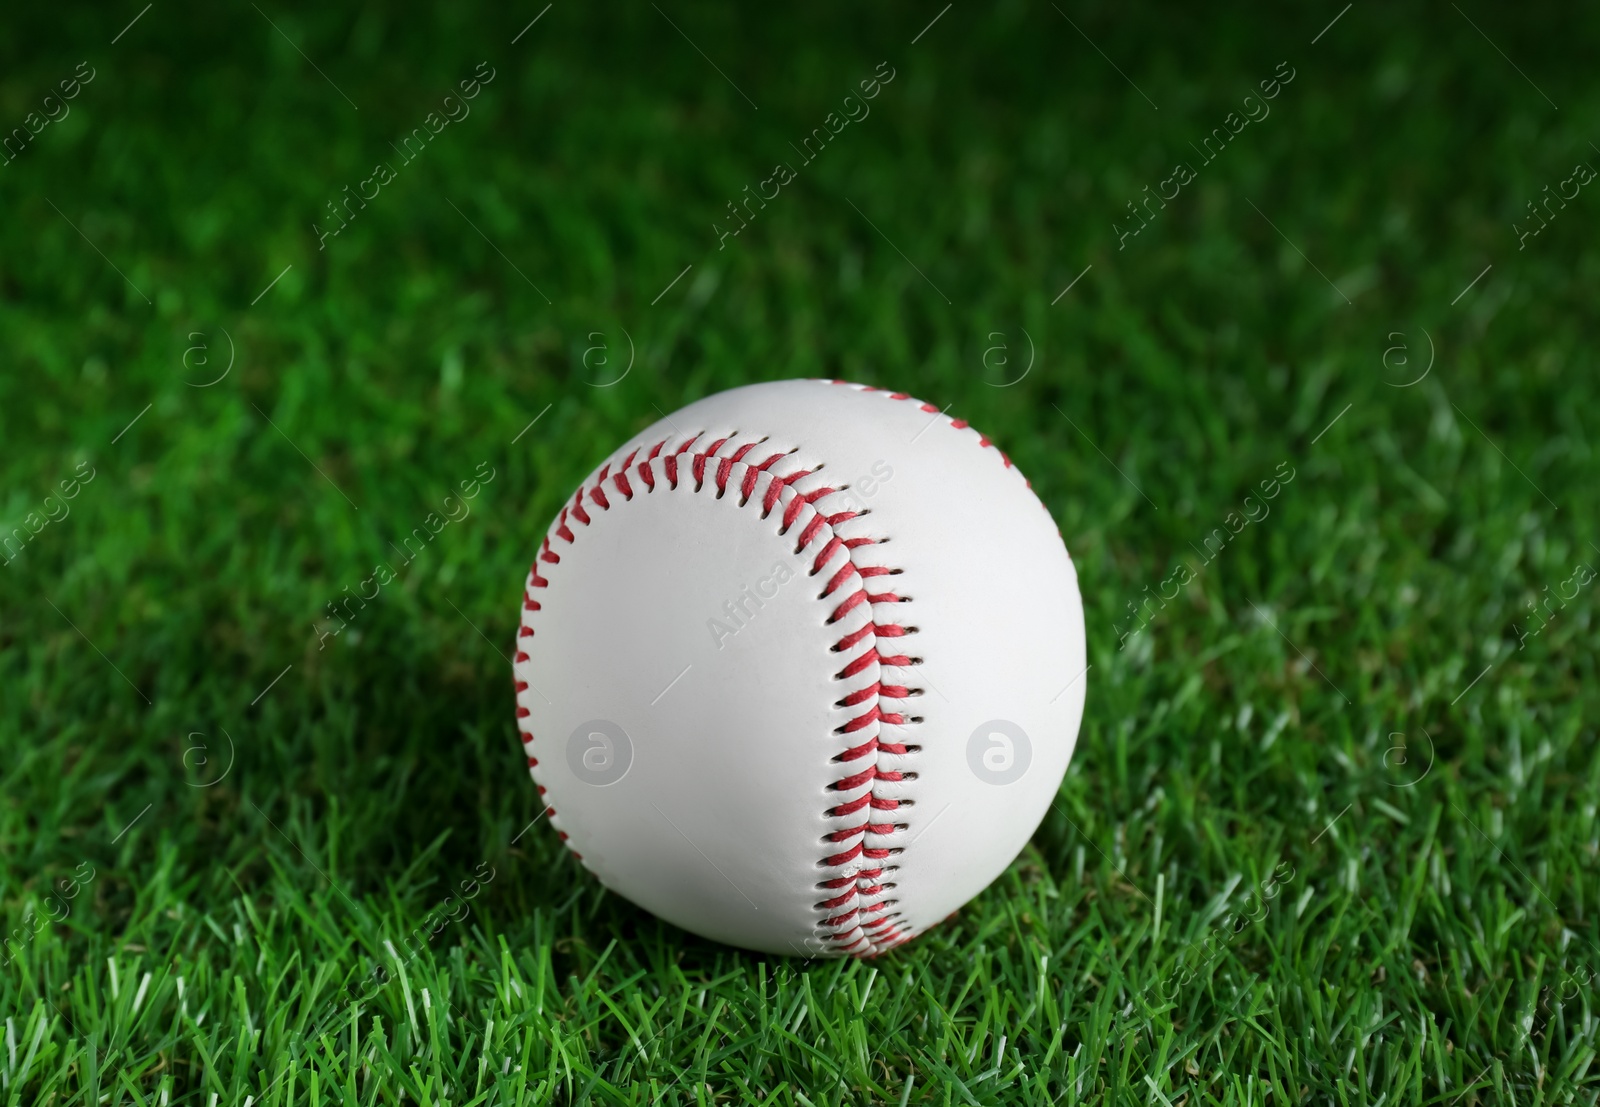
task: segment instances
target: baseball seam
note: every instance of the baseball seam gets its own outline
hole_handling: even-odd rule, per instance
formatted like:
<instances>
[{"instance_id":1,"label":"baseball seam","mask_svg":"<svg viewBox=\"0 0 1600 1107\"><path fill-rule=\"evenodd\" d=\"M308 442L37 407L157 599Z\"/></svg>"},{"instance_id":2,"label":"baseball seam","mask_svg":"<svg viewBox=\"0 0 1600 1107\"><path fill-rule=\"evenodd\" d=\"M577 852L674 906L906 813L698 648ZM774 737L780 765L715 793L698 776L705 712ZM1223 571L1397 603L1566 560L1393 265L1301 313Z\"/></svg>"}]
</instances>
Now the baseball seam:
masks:
<instances>
[{"instance_id":1,"label":"baseball seam","mask_svg":"<svg viewBox=\"0 0 1600 1107\"><path fill-rule=\"evenodd\" d=\"M602 512L612 509L610 488L626 502L637 494L630 473L651 493L662 476L676 490L686 465L697 493L704 487L709 466L715 461L712 483L719 499L733 482L745 506L767 482L759 498L762 520L782 506L781 537L802 524L794 553L819 545L809 575L818 576L842 553L845 557L828 579L818 599L839 597L825 625L832 626L865 605L866 623L841 636L830 649L841 654L860 648L833 677L838 681L870 676L872 682L841 697L833 706L860 710L834 731L850 744L831 760L853 770L828 785L827 819L865 820L823 835L826 851L817 865L835 872L815 885L825 896L812 906L821 916L815 929L832 952L858 957L872 957L910 939L915 931L895 925L902 916L886 896L896 885L883 877L899 868L888 860L903 850L888 841L909 827L891 819L915 800L884 794L879 782L898 786L918 774L885 765L886 754L895 766L921 746L884 740L884 726L908 727L923 720L886 707L923 694L924 689L886 682L882 669L919 665L923 659L885 652L891 640L917 631L898 622L877 622L877 605L912 601L892 591L868 592L868 579L900 574L899 568L859 563L855 550L887 542L887 537L842 537L835 528L870 512L847 510L825 514L820 502L848 486L795 487L822 469L824 462L780 476L771 468L801 449L776 452L757 465L744 459L767 438L745 441L725 456L718 452L740 437L736 430L697 452L689 451L707 433L702 430L663 455L671 437L660 440L635 464L644 447L634 448L619 464L609 460L573 497L549 529L528 575L519 638L534 636L533 615L542 609L532 590L550 587L539 566L560 564L551 536L570 547L577 539L571 523L586 527L593 521L585 502ZM521 729L532 711L519 704L517 714L531 772L538 767L533 733ZM829 381L903 402L913 397L841 381ZM557 810L548 801L544 810L577 860L582 858L556 820ZM946 417L948 427L965 430L967 422ZM940 416L936 406L915 401L923 411ZM518 646L515 663L526 663L530 656ZM528 690L528 681L514 680L518 695ZM991 441L979 433L978 445L989 448ZM549 791L534 775L541 798ZM997 450L1007 469L1013 463Z\"/></svg>"},{"instance_id":2,"label":"baseball seam","mask_svg":"<svg viewBox=\"0 0 1600 1107\"><path fill-rule=\"evenodd\" d=\"M691 451L703 431L663 455L670 438L659 441L635 464L644 447L632 451L617 465L608 462L559 514L530 570L520 638L535 634L531 616L542 608L533 590L550 587L540 567L560 564L561 556L552 546L551 537L570 547L577 538L571 525L588 526L592 509L609 512L617 495L625 502L636 496L635 478L648 495L662 479L672 488L691 478L694 492L705 488L708 475L718 497L737 487L741 507L757 497L763 520L781 509L780 537L798 532L795 553L814 548L809 575L816 578L832 568L818 598L836 600L825 625L837 625L861 605L869 608L866 623L836 640L831 650L848 655L834 679L873 678L870 684L844 695L834 706L855 708L855 715L834 729L849 745L832 759L848 772L826 786L831 801L824 815L832 820L870 811L864 822L824 834L827 852L817 864L838 874L817 883L829 896L814 906L832 951L857 955L877 953L911 937L894 926L893 901L881 897L892 885L881 879L894 866L881 863L896 851L883 840L906 829L906 824L882 821L912 801L884 796L877 782L898 783L916 775L884 766L881 756L913 754L918 747L884 740L882 727L914 722L887 702L920 694L922 690L883 682L882 667L911 665L921 660L887 652L887 641L914 632L897 622L876 622L875 605L904 602L895 592L869 593L866 580L899 572L891 567L858 563L854 550L880 542L876 537L843 537L836 528L866 512L848 510L824 514L820 502L842 490L826 484L808 488L803 484L821 465L780 475L769 470L796 450L775 452L756 465L743 460L761 442L749 440L725 456L718 453L736 436L729 434L699 451ZM531 770L538 767L533 734L522 731ZM530 709L518 706L518 719L528 718ZM518 650L516 661L528 661L527 652ZM526 691L528 682L516 681L517 692ZM554 819L558 811L547 802L547 813ZM858 797L836 795L864 789ZM860 858L876 864L859 867ZM559 831L571 849L568 833Z\"/></svg>"}]
</instances>

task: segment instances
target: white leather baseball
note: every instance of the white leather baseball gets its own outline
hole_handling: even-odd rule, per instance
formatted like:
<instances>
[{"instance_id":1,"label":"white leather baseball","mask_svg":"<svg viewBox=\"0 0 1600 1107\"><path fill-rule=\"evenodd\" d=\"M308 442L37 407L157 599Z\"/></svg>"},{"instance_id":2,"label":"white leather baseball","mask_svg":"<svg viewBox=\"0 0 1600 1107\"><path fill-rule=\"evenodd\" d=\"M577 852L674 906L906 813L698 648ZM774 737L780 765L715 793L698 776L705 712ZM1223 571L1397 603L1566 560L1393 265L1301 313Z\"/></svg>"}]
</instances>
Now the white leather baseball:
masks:
<instances>
[{"instance_id":1,"label":"white leather baseball","mask_svg":"<svg viewBox=\"0 0 1600 1107\"><path fill-rule=\"evenodd\" d=\"M551 527L527 579L515 664L518 721L532 774L560 836L603 885L682 928L733 945L794 956L876 955L939 922L988 885L1020 852L1056 794L1074 746L1087 684L1083 618L1075 570L1051 517L1007 458L973 428L907 396L844 383L793 380L740 387L693 403L628 441L578 489Z\"/></svg>"}]
</instances>

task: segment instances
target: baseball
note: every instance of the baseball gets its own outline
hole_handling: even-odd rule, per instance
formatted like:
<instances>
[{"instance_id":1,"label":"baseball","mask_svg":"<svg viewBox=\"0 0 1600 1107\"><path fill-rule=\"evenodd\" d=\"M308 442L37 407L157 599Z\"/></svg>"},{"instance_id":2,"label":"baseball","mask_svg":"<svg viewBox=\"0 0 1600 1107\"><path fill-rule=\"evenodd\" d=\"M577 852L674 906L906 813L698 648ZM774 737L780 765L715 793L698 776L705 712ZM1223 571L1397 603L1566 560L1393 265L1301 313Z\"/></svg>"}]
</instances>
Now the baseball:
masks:
<instances>
[{"instance_id":1,"label":"baseball","mask_svg":"<svg viewBox=\"0 0 1600 1107\"><path fill-rule=\"evenodd\" d=\"M1051 516L1004 453L969 425L909 396L841 382L791 380L740 387L690 404L626 442L578 488L552 522L527 576L514 664L518 729L551 826L603 886L688 931L740 947L795 956L876 956L937 924L994 881L1025 845L1057 793L1076 740L1088 680L1082 610L1074 566Z\"/></svg>"}]
</instances>

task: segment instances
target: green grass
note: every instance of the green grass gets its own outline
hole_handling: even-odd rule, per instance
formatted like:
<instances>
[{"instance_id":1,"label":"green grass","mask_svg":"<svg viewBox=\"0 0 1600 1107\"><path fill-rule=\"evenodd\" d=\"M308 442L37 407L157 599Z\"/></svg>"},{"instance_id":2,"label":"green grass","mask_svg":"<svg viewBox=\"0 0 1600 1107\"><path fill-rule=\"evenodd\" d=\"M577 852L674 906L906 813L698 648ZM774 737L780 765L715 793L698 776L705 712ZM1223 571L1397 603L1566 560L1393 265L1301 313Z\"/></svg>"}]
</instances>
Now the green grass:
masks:
<instances>
[{"instance_id":1,"label":"green grass","mask_svg":"<svg viewBox=\"0 0 1600 1107\"><path fill-rule=\"evenodd\" d=\"M0 983L5 1104L1064 1103L1595 1104L1597 913L1596 586L1586 585L1535 634L1526 612L1596 560L1596 188L1585 188L1519 249L1529 204L1599 155L1592 13L1550 6L1431 5L1405 17L1370 4L1309 10L1136 13L1064 4L955 5L912 46L939 6L770 18L674 4L606 18L571 4L511 10L333 11L275 3L180 10L160 2L111 45L137 8L7 14L0 125L15 127L85 58L96 76L0 174L0 534L11 536L82 463L94 477L0 567L0 921L13 939ZM558 502L615 443L694 397L750 380L830 375L908 390L970 420L1008 450L1052 511L1079 566L1093 667L1079 749L1055 807L1012 869L953 919L876 963L806 963L712 946L603 893L544 826L521 762L505 661L524 569ZM321 613L483 463L494 473L472 506L341 635L318 645ZM885 59L894 81L723 250L712 227ZM312 227L485 59L495 79L322 250ZM1294 81L1121 250L1113 226L1285 59ZM1282 462L1295 476L1209 565L1196 550ZM1127 612L1186 565L1194 579L1123 642ZM621 384L596 352L638 351Z\"/></svg>"}]
</instances>

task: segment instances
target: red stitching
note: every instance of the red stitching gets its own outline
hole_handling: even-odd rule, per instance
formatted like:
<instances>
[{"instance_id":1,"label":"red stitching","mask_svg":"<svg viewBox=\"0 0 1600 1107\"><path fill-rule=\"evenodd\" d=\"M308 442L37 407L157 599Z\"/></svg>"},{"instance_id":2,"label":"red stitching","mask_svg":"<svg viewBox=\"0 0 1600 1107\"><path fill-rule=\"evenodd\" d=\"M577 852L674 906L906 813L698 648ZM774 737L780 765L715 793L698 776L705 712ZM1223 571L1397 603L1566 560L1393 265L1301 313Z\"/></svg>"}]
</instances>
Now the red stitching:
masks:
<instances>
[{"instance_id":1,"label":"red stitching","mask_svg":"<svg viewBox=\"0 0 1600 1107\"><path fill-rule=\"evenodd\" d=\"M838 701L837 706L854 706L879 695L883 687L880 682L874 684L853 693Z\"/></svg>"},{"instance_id":2,"label":"red stitching","mask_svg":"<svg viewBox=\"0 0 1600 1107\"><path fill-rule=\"evenodd\" d=\"M852 609L861 604L869 602L870 598L865 589L859 589L836 608L828 620L829 624L837 622Z\"/></svg>"},{"instance_id":3,"label":"red stitching","mask_svg":"<svg viewBox=\"0 0 1600 1107\"><path fill-rule=\"evenodd\" d=\"M794 524L803 510L807 506L801 498L796 495L790 502L784 513L782 524L779 531L780 536L785 534Z\"/></svg>"},{"instance_id":4,"label":"red stitching","mask_svg":"<svg viewBox=\"0 0 1600 1107\"><path fill-rule=\"evenodd\" d=\"M864 785L878 777L878 771L875 764L854 775L839 779L829 786L831 790L844 791L850 791Z\"/></svg>"},{"instance_id":5,"label":"red stitching","mask_svg":"<svg viewBox=\"0 0 1600 1107\"><path fill-rule=\"evenodd\" d=\"M638 452L637 448L622 461L614 478L613 482L623 495L625 500L631 501L633 494L631 487L627 479L626 472Z\"/></svg>"},{"instance_id":6,"label":"red stitching","mask_svg":"<svg viewBox=\"0 0 1600 1107\"><path fill-rule=\"evenodd\" d=\"M940 411L935 405L915 400L906 392L884 393L888 399L899 401L915 401L923 412L932 413ZM872 386L855 385L851 382L833 379L822 379L823 383L852 387L861 392L868 393L882 391ZM953 429L966 429L971 425L965 420L951 418L947 424ZM980 432L977 445L984 448L992 448L994 443ZM998 451L1005 468L1014 468L1013 463L1003 451ZM1027 486L1031 489L1031 482L1026 482Z\"/></svg>"},{"instance_id":7,"label":"red stitching","mask_svg":"<svg viewBox=\"0 0 1600 1107\"><path fill-rule=\"evenodd\" d=\"M834 624L865 604L869 622L835 641L833 652L852 654L834 677L847 681L875 665L888 669L914 665L917 658L883 652L884 640L906 636L913 631L895 620L878 623L876 605L906 603L910 598L892 591L868 592L865 581L898 572L882 565L855 565L855 551L879 541L871 537L843 538L832 531L861 514L850 510L825 515L816 505L839 489L824 485L803 493L793 486L816 472L815 467L772 478L761 502L761 518L770 517L788 488L794 492L784 509L779 534L788 535L808 506L816 513L797 536L796 552L827 534L827 540L812 562L811 575L820 574L842 549L847 556L822 587L821 598L839 597L827 621ZM604 511L612 507L603 485L609 481L626 502L635 496L634 478L649 492L656 490L655 462L659 461L670 488L677 489L680 478L678 459L686 454L697 492L705 483L707 462L716 461L711 480L718 496L725 494L738 466L744 465L743 477L736 482L742 506L754 496L761 474L799 448L772 453L756 465L744 460L765 438L743 443L725 457L718 452L738 435L732 433L696 450L702 431L669 450L670 437L655 443L635 465L641 449L635 448L615 468L609 461L560 513L550 533L569 544L576 540L569 519L587 527L593 520L583 504L586 497ZM922 690L879 680L842 697L835 706L853 709L851 717L836 731L842 736L857 736L877 723L877 730L834 756L835 762L852 768L871 757L871 763L828 784L829 794L867 789L858 797L826 807L825 816L839 818L864 812L892 812L910 803L878 794L877 783L893 784L913 779L916 774L880 766L878 756L914 754L920 747L888 741L881 728L916 722L904 714L885 710L885 701L906 700ZM888 910L893 901L865 902L893 886L880 880L892 867L880 863L821 879L816 886L833 894L816 904L822 926L844 928L826 937L835 952L874 957L913 936L897 923L901 913ZM896 850L866 844L866 835L888 836L904 829L906 824L869 821L825 835L827 843L849 847L826 854L819 864L831 868L886 861ZM547 536L530 571L528 588L546 588L550 583L538 573L540 564L560 564ZM857 391L915 403L925 413L939 413L935 405L868 386L853 386ZM538 612L541 604L525 593L524 612ZM966 420L946 419L952 430L970 429ZM980 448L995 448L991 440L977 433ZM1014 467L1008 456L996 449L1006 469ZM526 662L530 655L519 649L516 662ZM529 637L533 628L524 625L518 634ZM524 741L531 744L534 735L524 732Z\"/></svg>"},{"instance_id":8,"label":"red stitching","mask_svg":"<svg viewBox=\"0 0 1600 1107\"><path fill-rule=\"evenodd\" d=\"M877 705L873 704L866 710L845 724L836 729L836 733L852 734L877 721L890 722L901 722L898 716L884 714ZM839 759L849 759L844 755L839 755ZM874 745L877 739L873 739Z\"/></svg>"},{"instance_id":9,"label":"red stitching","mask_svg":"<svg viewBox=\"0 0 1600 1107\"><path fill-rule=\"evenodd\" d=\"M836 888L855 883L863 879L875 879L882 874L882 869L862 869L853 875L820 882L819 887Z\"/></svg>"},{"instance_id":10,"label":"red stitching","mask_svg":"<svg viewBox=\"0 0 1600 1107\"><path fill-rule=\"evenodd\" d=\"M820 514L814 516L812 520L801 533L797 545L802 548L810 544L817 534L828 526L826 521Z\"/></svg>"},{"instance_id":11,"label":"red stitching","mask_svg":"<svg viewBox=\"0 0 1600 1107\"><path fill-rule=\"evenodd\" d=\"M912 935L889 922L897 913L877 918L840 937L837 950L859 956L874 956L909 939ZM882 666L900 666L915 663L905 655L884 656L876 646L850 661L837 675L842 678L857 675L875 661ZM865 869L850 877L820 883L823 888L841 888L854 879L857 888L816 906L822 910L841 906L853 896L877 894L883 887L862 885L870 875ZM893 623L868 626L841 639L834 648L837 653L853 648L870 634L879 641L911 633L907 628ZM906 774L872 767L834 783L835 790L852 790L870 781L897 781L908 778ZM843 601L851 607L878 602L902 602L905 598L889 593L868 596L861 588ZM877 699L903 699L921 690L886 685L879 687ZM913 399L907 392L882 392L890 400L915 402L923 413L939 413L937 406ZM849 814L861 809L860 799L830 810L830 814ZM874 752L909 752L917 747L892 746L879 740ZM835 380L827 382L852 388L861 393L880 392L877 388ZM857 572L862 579L893 571L877 567L863 567ZM946 422L953 430L971 429L965 420L950 418ZM995 448L993 441L976 431L979 448ZM1009 456L996 448L1005 469L1015 468ZM865 745L846 752L853 756L865 756ZM847 549L853 549L864 540L844 540ZM866 856L887 855L889 851L861 851ZM883 722L904 717L879 713ZM829 594L843 582L831 581L825 595ZM877 810L880 801L874 794L870 805ZM852 694L850 706L862 701ZM872 870L870 876L875 879L882 870ZM1031 491L1031 481L1024 479L1025 486ZM827 521L831 527L836 521L830 517ZM844 942L852 933L859 936ZM850 911L834 917L847 917ZM1036 496L1042 510L1047 510ZM856 948L865 944L866 950Z\"/></svg>"},{"instance_id":12,"label":"red stitching","mask_svg":"<svg viewBox=\"0 0 1600 1107\"><path fill-rule=\"evenodd\" d=\"M875 661L880 661L880 656L875 649L867 651L848 664L836 675L836 679L847 679L858 674ZM868 631L872 629L869 623ZM859 596L865 593L858 593Z\"/></svg>"},{"instance_id":13,"label":"red stitching","mask_svg":"<svg viewBox=\"0 0 1600 1107\"><path fill-rule=\"evenodd\" d=\"M844 539L828 532L859 515L852 511L824 515L814 506L837 490L829 485L793 495L783 514L780 534L791 529L808 506L815 512L797 538L796 549L804 549L826 533L826 540L812 561L812 575L820 573L843 550L847 556L822 589L822 598L833 596L857 578L886 576L896 571L884 566L856 566L849 552L877 541L871 538ZM820 925L838 929L854 919L858 923L829 936L827 941L840 952L872 955L889 947L866 934L872 916L885 910L888 905L863 901L882 892L879 867L820 882L821 887L838 892L817 909L830 912ZM882 700L907 697L912 690L879 681L845 696L838 705L858 710L837 732L851 736L872 726L904 725L906 716L882 710ZM870 756L874 764L831 783L829 790L851 790L881 781L893 783L904 779L903 774L878 768L875 754L906 754L906 745L887 742L876 734L836 755L835 762L858 762ZM827 834L826 841L847 847L824 856L824 867L847 865L860 859L881 860L890 856L891 850L866 846L865 835L886 836L900 829L896 824L870 821ZM716 454L730 439L725 437L688 457L697 490L703 487L708 462L716 459L713 481L719 495L725 493L734 470L757 443L746 443L724 458ZM559 539L572 544L576 537L566 521L569 515L588 526L590 519L580 513L584 492L604 510L610 506L601 487L611 468L604 466L590 486L577 492L572 509L564 509L553 531ZM881 812L898 810L901 801L879 796L870 789L857 799L826 808L827 817L842 817L866 810ZM829 622L837 622L861 604L900 603L904 598L889 592L872 594L858 584L831 612ZM875 634L890 638L906 633L898 623L868 624L840 638L834 648L841 653L854 648ZM762 504L762 517L769 516L787 489L815 472L814 468L772 478ZM907 656L888 656L871 647L836 675L846 680L871 665L911 664ZM753 495L760 475L788 454L776 451L758 465L748 465L740 487L742 504ZM655 444L637 470L639 482L653 492L656 483L650 462L659 457L668 440ZM625 499L632 499L632 487L623 475L640 451L634 450L623 462L613 482ZM678 457L687 451L682 446L662 459L666 477L675 489L678 479ZM556 565L561 561L545 539L539 560ZM540 609L529 597L524 610ZM519 717L528 717L529 709L519 707ZM531 746L533 735L525 732L524 741ZM537 758L529 756L530 767L537 766ZM542 577L535 586L549 586Z\"/></svg>"},{"instance_id":14,"label":"red stitching","mask_svg":"<svg viewBox=\"0 0 1600 1107\"><path fill-rule=\"evenodd\" d=\"M834 535L814 560L811 572L815 574L821 571L826 564L838 550L845 548L844 542ZM831 580L823 595L831 594L836 588L838 582L852 563L847 558L846 565Z\"/></svg>"}]
</instances>

